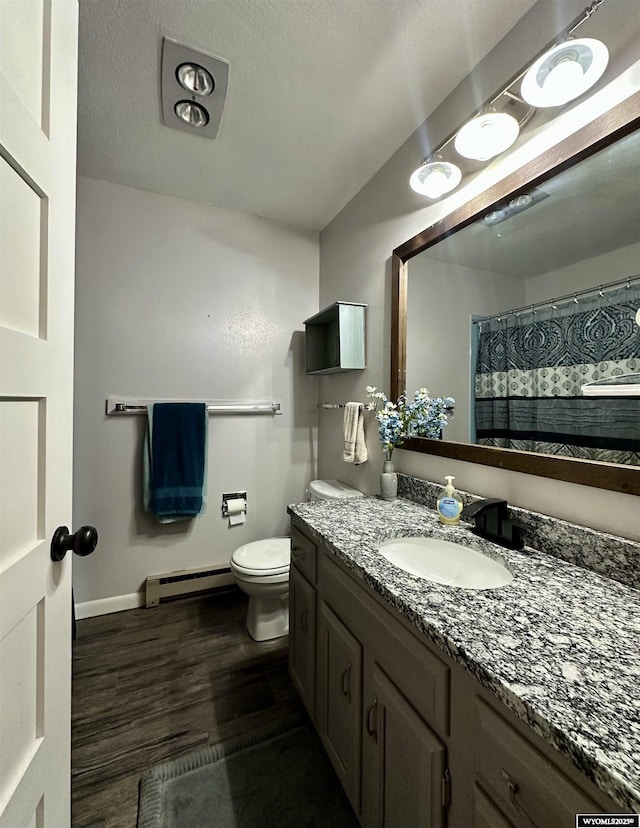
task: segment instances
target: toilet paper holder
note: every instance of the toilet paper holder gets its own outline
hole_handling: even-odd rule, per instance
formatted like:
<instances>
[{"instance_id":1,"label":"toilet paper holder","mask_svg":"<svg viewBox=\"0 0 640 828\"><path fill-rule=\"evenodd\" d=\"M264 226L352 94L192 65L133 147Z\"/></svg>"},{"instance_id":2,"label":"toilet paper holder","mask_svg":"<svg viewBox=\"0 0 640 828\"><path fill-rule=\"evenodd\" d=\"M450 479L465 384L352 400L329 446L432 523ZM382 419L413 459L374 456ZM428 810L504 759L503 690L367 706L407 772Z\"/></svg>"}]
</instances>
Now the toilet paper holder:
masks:
<instances>
[{"instance_id":1,"label":"toilet paper holder","mask_svg":"<svg viewBox=\"0 0 640 828\"><path fill-rule=\"evenodd\" d=\"M223 493L222 498L222 505L221 509L223 517L229 517L228 501L238 499L244 499L244 511L246 514L247 508L247 491L240 491L238 492L233 492Z\"/></svg>"}]
</instances>

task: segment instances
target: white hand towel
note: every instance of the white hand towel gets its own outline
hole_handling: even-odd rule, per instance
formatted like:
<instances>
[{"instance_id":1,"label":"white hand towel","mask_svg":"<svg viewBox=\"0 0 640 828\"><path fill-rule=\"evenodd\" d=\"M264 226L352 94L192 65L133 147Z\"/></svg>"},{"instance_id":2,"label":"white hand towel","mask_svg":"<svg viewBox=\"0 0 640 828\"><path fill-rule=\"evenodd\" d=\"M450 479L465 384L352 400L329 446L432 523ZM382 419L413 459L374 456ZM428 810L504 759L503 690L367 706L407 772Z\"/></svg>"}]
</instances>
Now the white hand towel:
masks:
<instances>
[{"instance_id":1,"label":"white hand towel","mask_svg":"<svg viewBox=\"0 0 640 828\"><path fill-rule=\"evenodd\" d=\"M364 404L356 402L350 402L345 405L344 424L344 441L343 460L348 463L362 464L367 461L368 457L364 432Z\"/></svg>"}]
</instances>

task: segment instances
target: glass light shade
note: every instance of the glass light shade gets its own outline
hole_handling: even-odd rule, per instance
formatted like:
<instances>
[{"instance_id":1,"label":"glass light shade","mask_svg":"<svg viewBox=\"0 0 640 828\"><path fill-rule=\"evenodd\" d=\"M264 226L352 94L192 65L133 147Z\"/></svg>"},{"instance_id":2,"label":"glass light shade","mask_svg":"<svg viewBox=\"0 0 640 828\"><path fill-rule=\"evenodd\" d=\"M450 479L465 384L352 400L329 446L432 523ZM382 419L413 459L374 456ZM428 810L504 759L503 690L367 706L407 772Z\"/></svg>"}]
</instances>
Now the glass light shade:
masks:
<instances>
[{"instance_id":1,"label":"glass light shade","mask_svg":"<svg viewBox=\"0 0 640 828\"><path fill-rule=\"evenodd\" d=\"M514 143L519 134L519 125L517 120L512 116L506 113L486 113L473 119L463 126L456 136L454 144L456 151L464 157L482 161L488 160L502 153Z\"/></svg>"},{"instance_id":2,"label":"glass light shade","mask_svg":"<svg viewBox=\"0 0 640 828\"><path fill-rule=\"evenodd\" d=\"M410 186L416 192L434 199L438 198L456 188L462 179L462 173L459 167L451 163L438 160L424 163L414 171L410 178Z\"/></svg>"},{"instance_id":3,"label":"glass light shade","mask_svg":"<svg viewBox=\"0 0 640 828\"><path fill-rule=\"evenodd\" d=\"M522 98L531 105L540 108L560 106L580 96L595 84L603 74L608 63L609 53L604 43L591 37L566 41L554 47L538 59L529 69L524 76L521 87Z\"/></svg>"},{"instance_id":4,"label":"glass light shade","mask_svg":"<svg viewBox=\"0 0 640 828\"><path fill-rule=\"evenodd\" d=\"M183 63L176 70L176 77L180 85L187 91L193 94L203 97L211 94L215 86L213 78L209 72L203 67L194 63Z\"/></svg>"},{"instance_id":5,"label":"glass light shade","mask_svg":"<svg viewBox=\"0 0 640 828\"><path fill-rule=\"evenodd\" d=\"M174 111L178 118L186 124L192 127L198 128L206 126L209 121L209 116L205 108L196 102L188 101L179 101L175 106Z\"/></svg>"}]
</instances>

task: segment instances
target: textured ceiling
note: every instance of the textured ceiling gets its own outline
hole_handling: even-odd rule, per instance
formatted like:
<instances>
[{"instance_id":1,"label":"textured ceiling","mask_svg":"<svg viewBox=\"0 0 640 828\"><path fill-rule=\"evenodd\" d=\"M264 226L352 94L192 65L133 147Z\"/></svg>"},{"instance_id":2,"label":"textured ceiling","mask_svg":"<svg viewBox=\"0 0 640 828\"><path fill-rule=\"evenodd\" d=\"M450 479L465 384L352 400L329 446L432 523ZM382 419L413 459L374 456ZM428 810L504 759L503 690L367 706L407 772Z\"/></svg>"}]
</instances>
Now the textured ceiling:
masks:
<instances>
[{"instance_id":1,"label":"textured ceiling","mask_svg":"<svg viewBox=\"0 0 640 828\"><path fill-rule=\"evenodd\" d=\"M333 218L466 75L481 60L533 4L534 0L207 0L80 0L78 167L79 174L262 216L303 228L320 230ZM230 61L229 88L218 139L211 141L162 126L159 89L161 42L164 35Z\"/></svg>"}]
</instances>

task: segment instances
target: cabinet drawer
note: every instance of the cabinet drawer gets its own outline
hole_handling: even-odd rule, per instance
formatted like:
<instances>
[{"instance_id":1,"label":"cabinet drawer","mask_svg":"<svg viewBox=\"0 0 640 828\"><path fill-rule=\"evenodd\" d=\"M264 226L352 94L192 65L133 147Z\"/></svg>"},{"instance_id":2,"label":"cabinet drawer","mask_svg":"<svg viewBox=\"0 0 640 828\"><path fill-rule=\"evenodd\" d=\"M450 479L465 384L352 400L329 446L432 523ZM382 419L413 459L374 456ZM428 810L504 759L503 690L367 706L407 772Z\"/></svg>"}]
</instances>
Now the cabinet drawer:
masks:
<instances>
[{"instance_id":1,"label":"cabinet drawer","mask_svg":"<svg viewBox=\"0 0 640 828\"><path fill-rule=\"evenodd\" d=\"M291 561L305 576L312 585L316 583L316 545L297 529L293 526L291 529Z\"/></svg>"},{"instance_id":2,"label":"cabinet drawer","mask_svg":"<svg viewBox=\"0 0 640 828\"><path fill-rule=\"evenodd\" d=\"M557 828L564 825L574 825L576 813L601 813L601 807L583 791L492 707L476 696L476 710L478 722L478 731L475 741L475 763L476 775L501 809L515 825L534 825L538 828Z\"/></svg>"}]
</instances>

